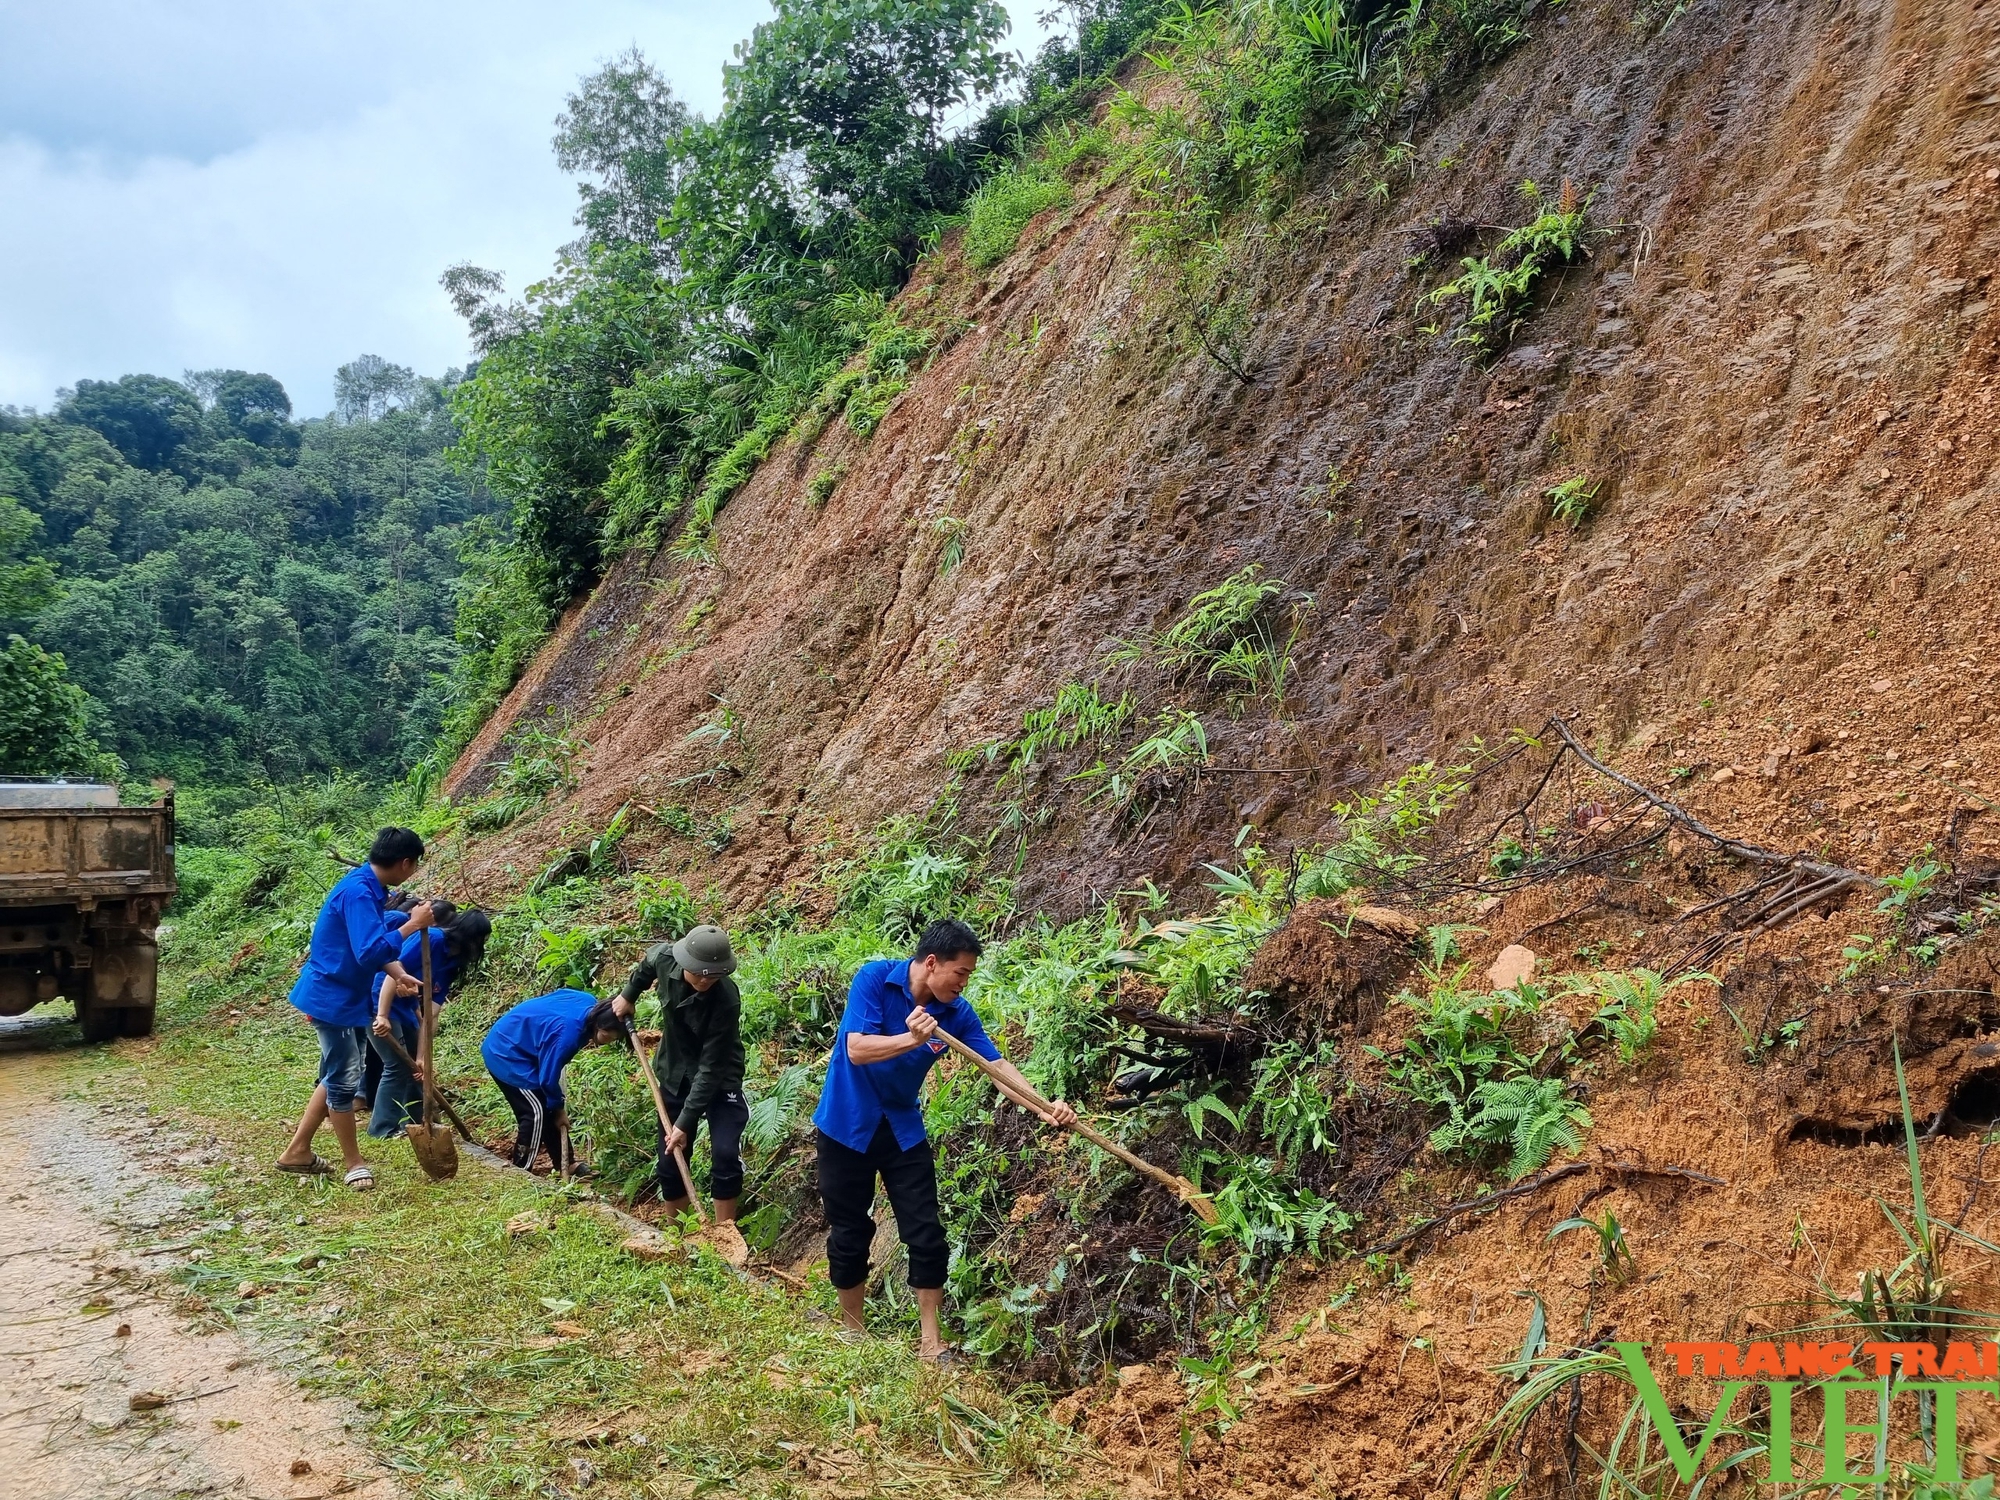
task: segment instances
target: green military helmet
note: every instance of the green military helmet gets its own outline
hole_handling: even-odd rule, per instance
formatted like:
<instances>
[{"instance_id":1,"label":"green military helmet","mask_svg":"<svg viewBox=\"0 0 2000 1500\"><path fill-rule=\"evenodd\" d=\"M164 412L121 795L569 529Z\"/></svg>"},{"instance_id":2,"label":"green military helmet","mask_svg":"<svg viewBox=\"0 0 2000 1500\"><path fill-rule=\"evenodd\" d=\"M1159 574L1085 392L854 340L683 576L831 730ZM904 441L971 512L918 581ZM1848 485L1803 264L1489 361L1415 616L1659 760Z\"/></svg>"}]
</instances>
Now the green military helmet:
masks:
<instances>
[{"instance_id":1,"label":"green military helmet","mask_svg":"<svg viewBox=\"0 0 2000 1500\"><path fill-rule=\"evenodd\" d=\"M718 926L704 924L694 928L672 946L673 957L684 971L705 975L720 976L732 973L737 965L727 934Z\"/></svg>"}]
</instances>

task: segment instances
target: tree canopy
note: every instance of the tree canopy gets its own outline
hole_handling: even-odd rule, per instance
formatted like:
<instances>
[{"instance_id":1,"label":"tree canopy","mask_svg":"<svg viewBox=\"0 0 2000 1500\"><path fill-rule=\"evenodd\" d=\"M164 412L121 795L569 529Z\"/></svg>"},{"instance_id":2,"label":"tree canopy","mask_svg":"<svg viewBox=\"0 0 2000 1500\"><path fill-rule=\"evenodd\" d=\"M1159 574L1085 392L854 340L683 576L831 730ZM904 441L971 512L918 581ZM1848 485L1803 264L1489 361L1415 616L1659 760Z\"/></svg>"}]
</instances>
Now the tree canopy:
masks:
<instances>
[{"instance_id":1,"label":"tree canopy","mask_svg":"<svg viewBox=\"0 0 2000 1500\"><path fill-rule=\"evenodd\" d=\"M213 782L292 777L340 768L395 772L426 754L456 703L494 699L484 680L494 641L461 643L455 626L466 566L490 581L509 538L486 487L444 456L457 436L447 402L454 376L428 381L372 355L342 367L344 421L294 422L284 386L270 375L228 369L80 382L50 416L0 420L0 624L21 634L6 670L33 671L35 711L78 723L135 771ZM26 723L28 699L8 710Z\"/></svg>"}]
</instances>

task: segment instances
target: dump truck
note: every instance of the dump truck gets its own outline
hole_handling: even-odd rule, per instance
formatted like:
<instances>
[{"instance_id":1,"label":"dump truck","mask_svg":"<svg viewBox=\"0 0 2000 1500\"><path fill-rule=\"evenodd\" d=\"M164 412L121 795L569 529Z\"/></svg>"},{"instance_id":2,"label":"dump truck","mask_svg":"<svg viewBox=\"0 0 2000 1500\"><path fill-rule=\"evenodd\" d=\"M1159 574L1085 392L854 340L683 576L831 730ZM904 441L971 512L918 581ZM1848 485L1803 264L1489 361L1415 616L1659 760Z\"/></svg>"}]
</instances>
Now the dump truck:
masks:
<instances>
[{"instance_id":1,"label":"dump truck","mask_svg":"<svg viewBox=\"0 0 2000 1500\"><path fill-rule=\"evenodd\" d=\"M32 778L0 778L0 1016L16 1016L55 998L68 998L87 1042L149 1035L153 1029L157 989L156 931L162 909L175 893L173 796L170 791L151 806L120 806L117 786Z\"/></svg>"}]
</instances>

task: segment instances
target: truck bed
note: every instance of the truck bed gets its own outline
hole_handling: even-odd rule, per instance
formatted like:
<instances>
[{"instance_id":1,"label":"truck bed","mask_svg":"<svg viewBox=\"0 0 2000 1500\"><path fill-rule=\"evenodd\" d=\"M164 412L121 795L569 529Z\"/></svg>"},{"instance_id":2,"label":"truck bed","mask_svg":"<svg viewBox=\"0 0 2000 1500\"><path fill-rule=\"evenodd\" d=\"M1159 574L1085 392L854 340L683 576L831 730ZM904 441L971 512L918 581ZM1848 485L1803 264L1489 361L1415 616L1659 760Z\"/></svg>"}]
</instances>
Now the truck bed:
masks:
<instances>
[{"instance_id":1,"label":"truck bed","mask_svg":"<svg viewBox=\"0 0 2000 1500\"><path fill-rule=\"evenodd\" d=\"M0 903L14 905L121 898L149 894L170 896L174 889L172 797L153 807L0 807Z\"/></svg>"}]
</instances>

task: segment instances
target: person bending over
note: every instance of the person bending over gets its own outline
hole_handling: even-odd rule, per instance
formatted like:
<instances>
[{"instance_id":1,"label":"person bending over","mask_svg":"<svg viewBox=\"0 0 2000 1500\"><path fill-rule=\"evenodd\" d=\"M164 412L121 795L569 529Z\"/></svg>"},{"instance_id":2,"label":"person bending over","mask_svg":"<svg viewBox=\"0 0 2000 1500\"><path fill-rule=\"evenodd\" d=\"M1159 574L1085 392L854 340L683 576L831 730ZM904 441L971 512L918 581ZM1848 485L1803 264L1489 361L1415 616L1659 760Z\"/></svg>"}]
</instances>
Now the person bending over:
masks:
<instances>
[{"instance_id":1,"label":"person bending over","mask_svg":"<svg viewBox=\"0 0 2000 1500\"><path fill-rule=\"evenodd\" d=\"M394 976L385 971L379 978L376 1013L371 1028L371 1071L375 1076L368 1133L373 1138L393 1138L406 1124L422 1119L422 1080L390 1043L391 1036L413 1060L417 1058L420 1039L419 996L400 995ZM430 948L434 1027L456 979L478 969L492 925L486 914L478 908L455 909L442 900L437 905L437 928L414 935L403 943L398 963L408 975L422 979L424 947Z\"/></svg>"},{"instance_id":2,"label":"person bending over","mask_svg":"<svg viewBox=\"0 0 2000 1500\"><path fill-rule=\"evenodd\" d=\"M511 1158L515 1166L532 1170L546 1141L554 1162L572 1161L562 1079L563 1071L582 1048L624 1041L624 1022L612 1001L601 1001L588 992L566 988L521 1002L502 1015L486 1033L481 1048L483 1060L516 1117L517 1135Z\"/></svg>"},{"instance_id":3,"label":"person bending over","mask_svg":"<svg viewBox=\"0 0 2000 1500\"><path fill-rule=\"evenodd\" d=\"M337 880L315 919L306 960L290 994L290 1002L312 1020L321 1046L316 1087L293 1138L277 1162L280 1171L320 1176L329 1170L311 1148L319 1124L330 1122L344 1158L346 1184L359 1191L373 1188L374 1178L358 1147L353 1105L363 1080L368 1028L373 1015L374 976L385 968L398 988L414 995L417 986L400 964L401 940L433 925L430 904L420 902L392 927L386 911L389 890L413 877L425 853L422 839L411 829L390 827L377 832L365 863Z\"/></svg>"},{"instance_id":4,"label":"person bending over","mask_svg":"<svg viewBox=\"0 0 2000 1500\"><path fill-rule=\"evenodd\" d=\"M983 949L972 929L953 919L927 925L910 960L878 960L862 965L852 982L817 1110L818 1181L828 1224L828 1267L849 1337L862 1335L876 1178L880 1178L894 1213L921 1319L919 1357L934 1361L944 1354L939 1325L948 1248L939 1215L934 1157L925 1130L919 1092L926 1073L948 1046L936 1034L946 1031L995 1065L1004 1078L1025 1085L1025 1080L998 1052L962 992ZM1076 1115L1066 1102L1053 1102L1056 1124L1073 1124Z\"/></svg>"},{"instance_id":5,"label":"person bending over","mask_svg":"<svg viewBox=\"0 0 2000 1500\"><path fill-rule=\"evenodd\" d=\"M666 1209L676 1214L688 1206L693 1185L684 1182L672 1152L692 1150L694 1134L705 1117L710 1127L711 1185L716 1219L735 1220L744 1176L739 1144L750 1115L742 1091L745 1057L740 1031L741 998L730 975L737 966L727 935L719 926L697 926L677 942L650 948L627 980L621 999L634 1007L647 987L657 985L661 1006L662 1039L652 1065L674 1130L660 1133L656 1169L660 1195Z\"/></svg>"}]
</instances>

